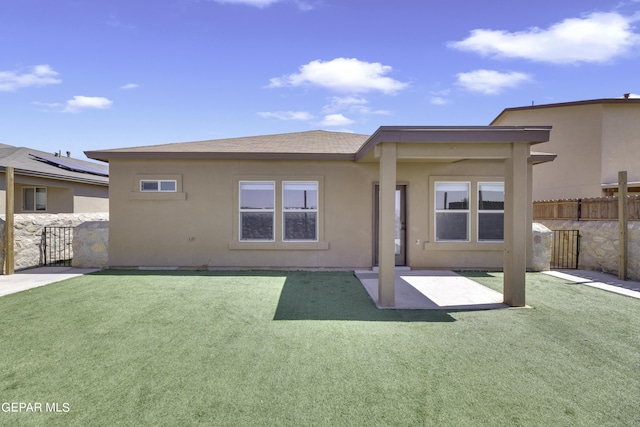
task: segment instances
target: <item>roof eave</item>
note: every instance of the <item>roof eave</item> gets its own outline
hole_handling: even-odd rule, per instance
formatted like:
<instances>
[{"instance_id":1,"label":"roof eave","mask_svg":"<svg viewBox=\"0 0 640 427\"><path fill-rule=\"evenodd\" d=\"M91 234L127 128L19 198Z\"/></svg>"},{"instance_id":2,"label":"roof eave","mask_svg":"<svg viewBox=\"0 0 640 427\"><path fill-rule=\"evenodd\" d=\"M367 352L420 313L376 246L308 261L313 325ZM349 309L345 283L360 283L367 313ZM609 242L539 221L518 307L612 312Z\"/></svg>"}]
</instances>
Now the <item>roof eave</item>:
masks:
<instances>
[{"instance_id":1,"label":"roof eave","mask_svg":"<svg viewBox=\"0 0 640 427\"><path fill-rule=\"evenodd\" d=\"M578 106L602 104L610 104L639 105L640 103L640 98L603 98L599 99L576 101L547 104L505 108L491 121L490 126L497 122L506 114L513 111L534 110L539 109L554 108Z\"/></svg>"},{"instance_id":2,"label":"roof eave","mask_svg":"<svg viewBox=\"0 0 640 427\"><path fill-rule=\"evenodd\" d=\"M131 152L87 151L84 154L89 158L107 162L111 159L207 159L234 160L354 160L354 154L350 153L299 153L265 152L260 153L252 152L141 152L143 151Z\"/></svg>"},{"instance_id":3,"label":"roof eave","mask_svg":"<svg viewBox=\"0 0 640 427\"><path fill-rule=\"evenodd\" d=\"M497 142L526 142L534 144L548 141L551 126L416 126L412 127L400 126L382 126L366 141L356 154L356 161L363 157L377 145L382 142L417 143L474 143Z\"/></svg>"},{"instance_id":4,"label":"roof eave","mask_svg":"<svg viewBox=\"0 0 640 427\"><path fill-rule=\"evenodd\" d=\"M19 175L43 178L53 179L61 181L73 182L97 185L104 186L108 187L109 183L108 177L104 177L104 180L96 180L88 178L72 177L64 175L60 175L43 172L39 172L17 168L14 168L14 173ZM0 169L2 172L6 172L6 166L0 166Z\"/></svg>"}]
</instances>

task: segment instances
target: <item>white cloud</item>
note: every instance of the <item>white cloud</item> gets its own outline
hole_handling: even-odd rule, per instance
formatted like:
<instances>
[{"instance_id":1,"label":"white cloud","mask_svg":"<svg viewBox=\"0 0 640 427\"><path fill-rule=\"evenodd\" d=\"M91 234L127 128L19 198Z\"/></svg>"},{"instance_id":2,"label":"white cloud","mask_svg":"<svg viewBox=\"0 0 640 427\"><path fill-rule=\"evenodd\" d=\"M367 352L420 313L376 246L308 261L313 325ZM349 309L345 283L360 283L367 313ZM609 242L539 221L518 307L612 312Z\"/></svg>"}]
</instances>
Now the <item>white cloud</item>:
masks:
<instances>
[{"instance_id":1,"label":"white cloud","mask_svg":"<svg viewBox=\"0 0 640 427\"><path fill-rule=\"evenodd\" d=\"M481 69L479 70L457 74L457 84L468 90L475 92L492 95L500 93L503 89L516 87L521 84L530 81L531 77L527 74L519 72L512 72L502 73L497 71Z\"/></svg>"},{"instance_id":2,"label":"white cloud","mask_svg":"<svg viewBox=\"0 0 640 427\"><path fill-rule=\"evenodd\" d=\"M409 85L386 76L393 68L379 63L369 63L353 58L337 58L330 61L324 62L318 59L300 67L300 72L277 78L271 78L269 87L293 87L309 85L326 88L334 91L348 93L360 93L374 91L378 91L389 94L393 94L405 88Z\"/></svg>"},{"instance_id":3,"label":"white cloud","mask_svg":"<svg viewBox=\"0 0 640 427\"><path fill-rule=\"evenodd\" d=\"M42 86L61 83L61 80L57 77L59 73L55 71L48 65L38 65L33 67L31 72L21 74L14 71L0 71L0 91L8 92L12 92L25 87L38 86Z\"/></svg>"},{"instance_id":4,"label":"white cloud","mask_svg":"<svg viewBox=\"0 0 640 427\"><path fill-rule=\"evenodd\" d=\"M433 97L432 97L430 101L432 105L446 105L450 103L450 100L446 98L437 96Z\"/></svg>"},{"instance_id":5,"label":"white cloud","mask_svg":"<svg viewBox=\"0 0 640 427\"><path fill-rule=\"evenodd\" d=\"M365 98L353 96L348 96L344 97L332 97L329 104L328 104L323 107L323 111L326 113L330 113L347 110L368 108L365 106L369 103Z\"/></svg>"},{"instance_id":6,"label":"white cloud","mask_svg":"<svg viewBox=\"0 0 640 427\"><path fill-rule=\"evenodd\" d=\"M261 8L269 6L276 3L280 2L282 0L212 0L217 3L224 4L239 4L253 6Z\"/></svg>"},{"instance_id":7,"label":"white cloud","mask_svg":"<svg viewBox=\"0 0 640 427\"><path fill-rule=\"evenodd\" d=\"M615 12L604 13L596 11L581 18L566 19L545 29L534 27L525 31L511 32L501 30L477 29L471 31L471 35L462 41L450 42L448 46L459 50L475 52L485 56L500 58L521 58L534 61L562 64L584 63L599 63L606 62L627 53L640 46L640 34L633 32L632 23L640 19L638 15L628 17Z\"/></svg>"},{"instance_id":8,"label":"white cloud","mask_svg":"<svg viewBox=\"0 0 640 427\"><path fill-rule=\"evenodd\" d=\"M299 112L293 111L278 111L276 112L259 112L258 115L265 118L274 118L282 120L309 120L314 118L314 116L307 112L297 111Z\"/></svg>"},{"instance_id":9,"label":"white cloud","mask_svg":"<svg viewBox=\"0 0 640 427\"><path fill-rule=\"evenodd\" d=\"M320 125L325 126L332 126L330 127L339 126L345 126L354 123L354 121L348 118L341 114L330 114L325 116L323 120L320 123Z\"/></svg>"},{"instance_id":10,"label":"white cloud","mask_svg":"<svg viewBox=\"0 0 640 427\"><path fill-rule=\"evenodd\" d=\"M133 83L129 83L120 87L120 89L122 89L126 90L138 88L140 87L140 85Z\"/></svg>"},{"instance_id":11,"label":"white cloud","mask_svg":"<svg viewBox=\"0 0 640 427\"><path fill-rule=\"evenodd\" d=\"M136 26L131 24L120 21L114 14L110 15L107 21L106 20L106 24L114 28L119 28L127 30L132 31L136 29Z\"/></svg>"},{"instance_id":12,"label":"white cloud","mask_svg":"<svg viewBox=\"0 0 640 427\"><path fill-rule=\"evenodd\" d=\"M369 103L367 99L355 96L348 96L344 97L331 97L329 104L325 105L322 110L325 114L336 113L342 111L357 114L380 115L387 115L392 114L386 110L372 110L368 105Z\"/></svg>"},{"instance_id":13,"label":"white cloud","mask_svg":"<svg viewBox=\"0 0 640 427\"><path fill-rule=\"evenodd\" d=\"M274 4L279 3L286 0L211 0L217 3L222 4L243 5L252 6L260 8L265 8ZM314 9L314 5L308 1L304 0L288 0L297 5L300 10L306 11Z\"/></svg>"},{"instance_id":14,"label":"white cloud","mask_svg":"<svg viewBox=\"0 0 640 427\"><path fill-rule=\"evenodd\" d=\"M107 98L101 97L74 96L73 99L67 101L63 112L77 112L84 109L106 109L110 108L113 102Z\"/></svg>"}]
</instances>

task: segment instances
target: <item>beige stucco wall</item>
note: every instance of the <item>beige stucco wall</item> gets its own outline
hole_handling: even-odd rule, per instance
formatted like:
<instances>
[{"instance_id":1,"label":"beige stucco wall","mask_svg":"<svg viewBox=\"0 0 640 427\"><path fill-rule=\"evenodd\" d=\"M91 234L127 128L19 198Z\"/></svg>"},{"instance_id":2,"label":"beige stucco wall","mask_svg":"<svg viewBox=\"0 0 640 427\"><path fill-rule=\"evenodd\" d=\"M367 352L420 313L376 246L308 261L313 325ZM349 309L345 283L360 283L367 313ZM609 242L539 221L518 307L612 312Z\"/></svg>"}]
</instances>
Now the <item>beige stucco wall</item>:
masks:
<instances>
[{"instance_id":1,"label":"beige stucco wall","mask_svg":"<svg viewBox=\"0 0 640 427\"><path fill-rule=\"evenodd\" d=\"M108 212L109 207L108 190L107 186L34 177L19 175L15 175L15 184L14 205L15 213L34 213L23 211L23 187L47 187L47 209L45 213L55 214L60 213L91 213ZM6 193L4 185L4 173L0 173L0 212L5 214L6 204Z\"/></svg>"},{"instance_id":2,"label":"beige stucco wall","mask_svg":"<svg viewBox=\"0 0 640 427\"><path fill-rule=\"evenodd\" d=\"M555 161L535 166L533 177L533 200L548 200L570 198L599 197L603 195L602 184L618 183L618 171L627 170L629 182L640 182L640 164L637 160L640 156L640 104L633 104L603 103L561 106L507 111L495 121L493 125L551 125L553 128L548 142L535 145L534 150L558 154Z\"/></svg>"},{"instance_id":3,"label":"beige stucco wall","mask_svg":"<svg viewBox=\"0 0 640 427\"><path fill-rule=\"evenodd\" d=\"M601 177L602 183L618 183L618 171L627 171L627 178L629 182L640 182L640 137L640 104L633 108L618 104L607 104L603 111L602 144L602 168Z\"/></svg>"},{"instance_id":4,"label":"beige stucco wall","mask_svg":"<svg viewBox=\"0 0 640 427\"><path fill-rule=\"evenodd\" d=\"M373 188L378 179L379 164L374 162L331 161L141 160L113 159L110 163L111 178L110 191L109 267L165 267L210 268L248 267L267 268L366 268L373 265ZM502 268L503 243L433 243L433 200L432 191L434 180L464 179L471 182L501 180L504 169L502 161L464 161L455 163L397 163L397 183L407 185L407 264L413 268ZM280 224L281 216L276 208L276 243L258 243L238 242L238 226L237 189L239 180L276 180L276 193L280 193L282 180L312 180L320 182L320 243L293 243L281 242ZM178 179L178 193L154 194L138 193L139 179L153 177ZM475 234L475 215L472 209L472 239Z\"/></svg>"},{"instance_id":5,"label":"beige stucco wall","mask_svg":"<svg viewBox=\"0 0 640 427\"><path fill-rule=\"evenodd\" d=\"M603 111L602 104L507 111L492 124L498 126L551 125L550 141L535 145L532 150L557 154L557 158L552 162L536 165L533 171L533 200L545 200L580 197L598 197L602 195L601 184L602 123Z\"/></svg>"},{"instance_id":6,"label":"beige stucco wall","mask_svg":"<svg viewBox=\"0 0 640 427\"><path fill-rule=\"evenodd\" d=\"M106 193L105 196L96 197L82 196L74 196L73 199L74 212L77 213L105 212L108 212L109 208L109 201L108 196Z\"/></svg>"}]
</instances>

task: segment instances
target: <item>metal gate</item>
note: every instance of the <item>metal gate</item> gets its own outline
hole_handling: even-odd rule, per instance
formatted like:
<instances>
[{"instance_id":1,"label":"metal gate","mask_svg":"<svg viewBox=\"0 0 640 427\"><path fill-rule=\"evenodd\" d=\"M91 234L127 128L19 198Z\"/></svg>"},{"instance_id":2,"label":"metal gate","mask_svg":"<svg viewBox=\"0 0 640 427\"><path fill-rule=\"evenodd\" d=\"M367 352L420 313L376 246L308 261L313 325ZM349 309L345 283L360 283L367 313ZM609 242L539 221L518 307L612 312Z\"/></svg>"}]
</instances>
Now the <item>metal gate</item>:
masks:
<instances>
[{"instance_id":1,"label":"metal gate","mask_svg":"<svg viewBox=\"0 0 640 427\"><path fill-rule=\"evenodd\" d=\"M71 266L71 262L73 255L72 249L73 227L69 226L51 226L47 227L44 227L43 236L43 250L44 266Z\"/></svg>"},{"instance_id":2,"label":"metal gate","mask_svg":"<svg viewBox=\"0 0 640 427\"><path fill-rule=\"evenodd\" d=\"M579 230L553 230L553 238L551 258L551 269L578 269L579 249Z\"/></svg>"}]
</instances>

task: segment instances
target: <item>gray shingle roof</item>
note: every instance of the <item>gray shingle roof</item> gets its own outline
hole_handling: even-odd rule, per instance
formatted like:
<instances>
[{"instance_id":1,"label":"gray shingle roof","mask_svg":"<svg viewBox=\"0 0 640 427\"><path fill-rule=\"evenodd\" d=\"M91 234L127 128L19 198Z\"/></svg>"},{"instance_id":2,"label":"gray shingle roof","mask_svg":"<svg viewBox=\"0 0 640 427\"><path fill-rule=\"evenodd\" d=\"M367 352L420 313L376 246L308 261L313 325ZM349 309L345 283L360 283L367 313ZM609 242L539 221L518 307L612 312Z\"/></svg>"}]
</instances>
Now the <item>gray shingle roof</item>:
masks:
<instances>
[{"instance_id":1,"label":"gray shingle roof","mask_svg":"<svg viewBox=\"0 0 640 427\"><path fill-rule=\"evenodd\" d=\"M272 156L296 158L314 157L337 158L352 156L370 136L360 134L315 130L303 132L245 137L157 145L84 152L88 157L103 160L114 157L129 157L133 154L146 157L166 157L168 153L177 158L194 157L195 154L211 157L223 158L228 157L259 158L268 158Z\"/></svg>"},{"instance_id":2,"label":"gray shingle roof","mask_svg":"<svg viewBox=\"0 0 640 427\"><path fill-rule=\"evenodd\" d=\"M57 157L50 153L23 147L17 147L4 144L0 144L0 167L3 171L6 167L13 167L16 174L35 176L68 181L81 182L102 185L108 185L109 179L108 177L109 171L108 165L105 165L69 157ZM57 158L62 165L58 165L56 160Z\"/></svg>"}]
</instances>

